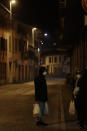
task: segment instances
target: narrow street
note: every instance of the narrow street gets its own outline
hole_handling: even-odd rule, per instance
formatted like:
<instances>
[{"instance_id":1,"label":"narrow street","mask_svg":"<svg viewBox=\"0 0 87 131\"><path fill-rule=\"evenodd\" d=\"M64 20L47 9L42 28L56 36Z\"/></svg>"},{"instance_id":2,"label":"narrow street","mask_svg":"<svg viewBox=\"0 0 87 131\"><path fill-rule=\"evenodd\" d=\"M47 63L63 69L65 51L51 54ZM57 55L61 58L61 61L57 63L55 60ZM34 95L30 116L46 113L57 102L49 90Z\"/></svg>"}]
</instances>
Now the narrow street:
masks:
<instances>
[{"instance_id":1,"label":"narrow street","mask_svg":"<svg viewBox=\"0 0 87 131\"><path fill-rule=\"evenodd\" d=\"M48 99L49 111L49 115L43 119L49 124L47 127L38 127L36 126L36 122L32 115L33 106L34 100L34 86L33 82L26 83L20 84L16 84L0 86L0 131L30 131L28 130L34 131L39 130L44 131L59 131L78 131L80 130L78 125L77 124L76 117L74 116L70 116L68 111L69 109L69 103L71 99L71 90L69 86L65 86L65 81L61 79L55 80L48 80L48 93L49 101Z\"/></svg>"},{"instance_id":2,"label":"narrow street","mask_svg":"<svg viewBox=\"0 0 87 131\"><path fill-rule=\"evenodd\" d=\"M85 131L87 130L87 113L86 109L87 101L86 103L87 95L87 46L87 0L35 0L0 0L0 131L80 131L80 128L86 128ZM36 92L37 100L47 100L47 90L45 81L44 77L46 76L48 91L48 100L49 114L46 116L44 116L44 122L48 123L47 126L37 126L38 124L43 125L45 123L37 122L33 115L33 107L35 103L35 98L34 79L36 78L36 87L43 85L43 89L37 88ZM71 116L69 112L69 107L74 108L70 104L73 95L74 96L77 98L75 102L76 108L78 112L75 111ZM41 103L41 107L43 108L44 104ZM72 94L72 88L74 91L74 95ZM79 121L78 123L77 119L77 112ZM84 129L81 130L84 131Z\"/></svg>"}]
</instances>

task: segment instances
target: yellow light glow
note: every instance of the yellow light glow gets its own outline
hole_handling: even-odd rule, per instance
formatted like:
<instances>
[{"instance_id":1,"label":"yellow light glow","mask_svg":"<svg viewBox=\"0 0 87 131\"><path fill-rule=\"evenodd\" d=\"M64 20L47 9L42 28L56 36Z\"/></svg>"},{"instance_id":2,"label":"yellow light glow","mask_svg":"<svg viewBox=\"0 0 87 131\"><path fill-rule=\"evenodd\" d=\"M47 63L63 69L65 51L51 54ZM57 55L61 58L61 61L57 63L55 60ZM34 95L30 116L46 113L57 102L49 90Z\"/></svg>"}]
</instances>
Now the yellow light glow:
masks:
<instances>
[{"instance_id":1,"label":"yellow light glow","mask_svg":"<svg viewBox=\"0 0 87 131\"><path fill-rule=\"evenodd\" d=\"M12 3L10 4L15 4L17 2L14 0L9 1Z\"/></svg>"},{"instance_id":2,"label":"yellow light glow","mask_svg":"<svg viewBox=\"0 0 87 131\"><path fill-rule=\"evenodd\" d=\"M33 28L33 30L36 30L38 28Z\"/></svg>"}]
</instances>

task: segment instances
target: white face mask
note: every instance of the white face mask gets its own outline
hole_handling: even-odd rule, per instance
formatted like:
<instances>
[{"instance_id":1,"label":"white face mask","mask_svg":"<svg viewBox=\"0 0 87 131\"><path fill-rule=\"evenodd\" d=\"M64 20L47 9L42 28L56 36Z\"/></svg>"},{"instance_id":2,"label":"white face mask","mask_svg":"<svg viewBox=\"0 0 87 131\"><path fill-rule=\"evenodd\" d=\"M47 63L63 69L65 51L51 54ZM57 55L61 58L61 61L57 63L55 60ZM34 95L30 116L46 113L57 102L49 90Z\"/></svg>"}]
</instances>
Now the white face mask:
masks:
<instances>
[{"instance_id":1,"label":"white face mask","mask_svg":"<svg viewBox=\"0 0 87 131\"><path fill-rule=\"evenodd\" d=\"M81 76L79 73L78 75L75 76L79 79Z\"/></svg>"},{"instance_id":2,"label":"white face mask","mask_svg":"<svg viewBox=\"0 0 87 131\"><path fill-rule=\"evenodd\" d=\"M45 70L43 73L44 76L48 74L47 73Z\"/></svg>"}]
</instances>

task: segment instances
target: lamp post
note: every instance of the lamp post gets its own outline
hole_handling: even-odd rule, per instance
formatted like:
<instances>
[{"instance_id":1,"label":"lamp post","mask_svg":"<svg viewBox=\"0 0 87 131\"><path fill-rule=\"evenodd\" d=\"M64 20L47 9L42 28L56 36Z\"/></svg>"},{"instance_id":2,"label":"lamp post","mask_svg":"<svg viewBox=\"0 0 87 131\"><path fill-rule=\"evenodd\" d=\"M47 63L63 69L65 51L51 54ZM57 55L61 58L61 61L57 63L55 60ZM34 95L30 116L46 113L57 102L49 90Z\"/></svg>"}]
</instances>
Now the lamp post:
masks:
<instances>
[{"instance_id":1,"label":"lamp post","mask_svg":"<svg viewBox=\"0 0 87 131\"><path fill-rule=\"evenodd\" d=\"M35 30L38 28L32 28L32 45L34 48L34 43L35 37L33 36L35 36L34 32L35 34Z\"/></svg>"},{"instance_id":2,"label":"lamp post","mask_svg":"<svg viewBox=\"0 0 87 131\"><path fill-rule=\"evenodd\" d=\"M13 69L13 65L12 67L13 63L13 58L14 60L13 56L14 58L13 51L13 45L14 47L13 42L13 34L12 21L12 5L14 5L16 1L14 0L10 0L10 24L11 28L10 26L11 30L11 48L10 46L11 50L11 56L10 54L11 62L10 64L9 62L10 66L10 82L12 82L14 78L13 73L14 75Z\"/></svg>"},{"instance_id":3,"label":"lamp post","mask_svg":"<svg viewBox=\"0 0 87 131\"><path fill-rule=\"evenodd\" d=\"M11 32L11 47L12 47L13 34L13 32L12 29L13 31L12 26L12 5L13 5L17 2L14 0L10 0L10 20ZM11 49L11 50L12 50L13 49Z\"/></svg>"},{"instance_id":4,"label":"lamp post","mask_svg":"<svg viewBox=\"0 0 87 131\"><path fill-rule=\"evenodd\" d=\"M11 48L12 46L13 35L13 31L11 30L13 30L12 27L12 5L13 5L17 2L14 0L10 0L10 20L11 32Z\"/></svg>"},{"instance_id":5,"label":"lamp post","mask_svg":"<svg viewBox=\"0 0 87 131\"><path fill-rule=\"evenodd\" d=\"M10 0L10 20L12 20L12 5L16 3L16 1L14 0Z\"/></svg>"},{"instance_id":6,"label":"lamp post","mask_svg":"<svg viewBox=\"0 0 87 131\"><path fill-rule=\"evenodd\" d=\"M36 73L35 60L35 48L34 47L36 46L34 46L35 34L34 34L36 29L38 28L32 28L32 45L34 49L34 69L34 73Z\"/></svg>"}]
</instances>

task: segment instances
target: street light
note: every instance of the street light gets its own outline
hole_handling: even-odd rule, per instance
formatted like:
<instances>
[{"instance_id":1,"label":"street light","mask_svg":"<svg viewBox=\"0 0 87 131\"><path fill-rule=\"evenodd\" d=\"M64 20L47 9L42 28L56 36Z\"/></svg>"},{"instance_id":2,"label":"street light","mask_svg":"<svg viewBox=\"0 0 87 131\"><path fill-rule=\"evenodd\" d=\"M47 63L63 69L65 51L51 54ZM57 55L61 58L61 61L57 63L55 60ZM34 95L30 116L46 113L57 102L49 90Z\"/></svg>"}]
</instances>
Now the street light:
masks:
<instances>
[{"instance_id":1,"label":"street light","mask_svg":"<svg viewBox=\"0 0 87 131\"><path fill-rule=\"evenodd\" d=\"M11 35L11 51L13 51L13 45L14 47L13 42L13 35L12 22L12 5L13 5L17 2L14 0L10 0L10 20L11 32L10 31ZM13 67L12 65L11 67L10 76L10 81L12 81L12 75L13 77L12 71L13 73ZM12 60L12 57L14 60L13 56L14 57L12 53L10 56ZM11 61L12 64L10 65L14 64L13 63L13 61Z\"/></svg>"},{"instance_id":2,"label":"street light","mask_svg":"<svg viewBox=\"0 0 87 131\"><path fill-rule=\"evenodd\" d=\"M12 20L12 5L16 3L16 1L14 0L10 0L10 20Z\"/></svg>"},{"instance_id":3,"label":"street light","mask_svg":"<svg viewBox=\"0 0 87 131\"><path fill-rule=\"evenodd\" d=\"M32 28L32 45L34 48L34 32L35 32L37 28Z\"/></svg>"},{"instance_id":4,"label":"street light","mask_svg":"<svg viewBox=\"0 0 87 131\"><path fill-rule=\"evenodd\" d=\"M38 29L34 27L34 28L31 29L35 31L36 29Z\"/></svg>"},{"instance_id":5,"label":"street light","mask_svg":"<svg viewBox=\"0 0 87 131\"><path fill-rule=\"evenodd\" d=\"M34 42L34 35L36 29L38 29L34 27L33 29L32 27L32 45L34 49L34 55L35 53ZM34 56L34 72L36 72L35 61L35 54Z\"/></svg>"},{"instance_id":6,"label":"street light","mask_svg":"<svg viewBox=\"0 0 87 131\"><path fill-rule=\"evenodd\" d=\"M47 32L46 34L45 32L44 36L48 36Z\"/></svg>"},{"instance_id":7,"label":"street light","mask_svg":"<svg viewBox=\"0 0 87 131\"><path fill-rule=\"evenodd\" d=\"M13 46L12 43L13 39L13 35L12 26L12 5L13 5L17 2L14 0L10 0L10 19L11 31L11 46ZM12 48L11 47L11 49L12 49Z\"/></svg>"}]
</instances>

